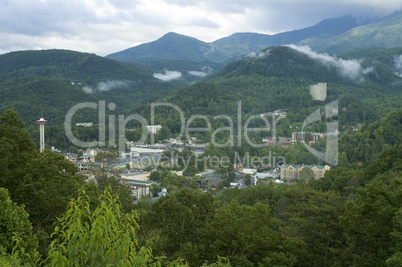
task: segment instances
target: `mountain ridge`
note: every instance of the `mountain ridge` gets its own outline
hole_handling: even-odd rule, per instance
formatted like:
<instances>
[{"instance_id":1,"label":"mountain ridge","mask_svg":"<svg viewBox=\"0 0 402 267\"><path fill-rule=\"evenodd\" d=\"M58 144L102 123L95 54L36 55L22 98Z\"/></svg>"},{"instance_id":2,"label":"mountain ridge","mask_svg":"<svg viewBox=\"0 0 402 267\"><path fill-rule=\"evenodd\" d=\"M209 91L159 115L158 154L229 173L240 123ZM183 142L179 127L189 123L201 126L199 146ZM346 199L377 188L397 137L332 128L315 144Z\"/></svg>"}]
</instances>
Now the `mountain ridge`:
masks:
<instances>
[{"instance_id":1,"label":"mountain ridge","mask_svg":"<svg viewBox=\"0 0 402 267\"><path fill-rule=\"evenodd\" d=\"M388 15L374 22L353 28L339 35L326 38L315 38L303 40L298 44L307 45L317 51L324 52L330 51L335 54L348 52L346 51L357 48L371 48L378 47L387 48L402 47L402 37L400 33L402 32L402 10Z\"/></svg>"},{"instance_id":2,"label":"mountain ridge","mask_svg":"<svg viewBox=\"0 0 402 267\"><path fill-rule=\"evenodd\" d=\"M273 35L246 33L235 33L229 36L217 40L211 43L218 45L221 49L226 48L234 49L237 53L236 47L230 46L230 40L229 45L225 44L225 40L236 39L236 45L243 47L248 45L252 48L247 52L257 52L270 46L282 45L294 43L297 43L307 38L314 36L319 36L323 35L330 36L334 36L342 33L350 29L360 25L363 25L370 22L370 20L361 21L360 24L356 19L351 16L341 16L343 17L329 19L325 19L317 24L312 26L301 29L280 33ZM240 43L237 41L239 36L247 37L247 35L251 37L253 35L257 38L249 38L248 43Z\"/></svg>"},{"instance_id":3,"label":"mountain ridge","mask_svg":"<svg viewBox=\"0 0 402 267\"><path fill-rule=\"evenodd\" d=\"M141 44L124 50L107 55L106 57L125 62L142 63L146 63L169 59L171 60L210 61L217 63L218 62L230 61L251 52L257 52L270 46L296 43L309 38L325 36L327 38L341 34L356 27L372 23L376 19L358 19L350 15L337 18L325 19L315 25L301 29L271 35L259 33L245 32L239 32L208 43L197 39L193 37L171 32L167 33L158 39L150 42ZM190 51L190 55L183 55L183 51Z\"/></svg>"},{"instance_id":4,"label":"mountain ridge","mask_svg":"<svg viewBox=\"0 0 402 267\"><path fill-rule=\"evenodd\" d=\"M87 84L95 84L103 79L153 79L152 75L132 64L127 64L88 53L84 53L70 50L56 49L50 49L48 50L29 50L12 52L0 55L0 64L2 67L0 70L0 80L8 78L15 78L28 75L39 76L51 78L61 78Z\"/></svg>"}]
</instances>

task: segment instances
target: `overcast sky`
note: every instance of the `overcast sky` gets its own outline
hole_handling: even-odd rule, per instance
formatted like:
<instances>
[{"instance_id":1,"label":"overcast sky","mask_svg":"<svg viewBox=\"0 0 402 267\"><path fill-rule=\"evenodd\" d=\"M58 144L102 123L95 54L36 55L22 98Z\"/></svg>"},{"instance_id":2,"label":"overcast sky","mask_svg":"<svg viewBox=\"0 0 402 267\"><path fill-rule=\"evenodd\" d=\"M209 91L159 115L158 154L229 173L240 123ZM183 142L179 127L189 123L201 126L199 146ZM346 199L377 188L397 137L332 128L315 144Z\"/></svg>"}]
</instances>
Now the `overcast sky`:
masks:
<instances>
[{"instance_id":1,"label":"overcast sky","mask_svg":"<svg viewBox=\"0 0 402 267\"><path fill-rule=\"evenodd\" d=\"M179 0L0 0L0 54L12 51L32 49L69 49L77 51L94 53L102 56L157 39L168 32L174 32L194 37L203 41L210 42L237 32L254 32L270 34L304 28L315 24L326 18L333 18L351 14L359 17L367 15L385 15L402 8L402 0L260 0L207 0L203 1Z\"/></svg>"}]
</instances>

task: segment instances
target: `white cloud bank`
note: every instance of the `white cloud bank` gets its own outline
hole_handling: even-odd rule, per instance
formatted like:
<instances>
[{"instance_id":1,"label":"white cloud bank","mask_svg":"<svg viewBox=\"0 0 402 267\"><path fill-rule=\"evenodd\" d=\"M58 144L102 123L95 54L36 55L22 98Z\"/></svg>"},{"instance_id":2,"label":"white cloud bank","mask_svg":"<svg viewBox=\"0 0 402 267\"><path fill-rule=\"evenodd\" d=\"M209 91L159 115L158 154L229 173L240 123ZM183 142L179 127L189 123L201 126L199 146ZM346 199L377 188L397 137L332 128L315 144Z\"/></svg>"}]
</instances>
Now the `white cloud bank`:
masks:
<instances>
[{"instance_id":1,"label":"white cloud bank","mask_svg":"<svg viewBox=\"0 0 402 267\"><path fill-rule=\"evenodd\" d=\"M401 77L402 77L402 54L399 56L394 58L394 66L397 72L395 74Z\"/></svg>"},{"instance_id":2,"label":"white cloud bank","mask_svg":"<svg viewBox=\"0 0 402 267\"><path fill-rule=\"evenodd\" d=\"M212 73L213 71L214 73L214 69L212 67L208 66L203 66L201 69L201 71L188 71L189 74L195 76L200 77L204 77Z\"/></svg>"},{"instance_id":3,"label":"white cloud bank","mask_svg":"<svg viewBox=\"0 0 402 267\"><path fill-rule=\"evenodd\" d=\"M247 55L246 58L257 59L262 58L269 55L270 53L270 51L268 50L264 51L254 52L252 52Z\"/></svg>"},{"instance_id":4,"label":"white cloud bank","mask_svg":"<svg viewBox=\"0 0 402 267\"><path fill-rule=\"evenodd\" d=\"M342 76L350 79L354 80L358 78L362 75L371 72L374 68L363 68L361 65L361 60L347 60L340 58L335 57L328 54L322 54L312 51L310 47L306 46L286 45L293 49L303 53L314 59L319 61L327 65L336 67L339 71Z\"/></svg>"},{"instance_id":5,"label":"white cloud bank","mask_svg":"<svg viewBox=\"0 0 402 267\"><path fill-rule=\"evenodd\" d=\"M173 71L165 70L164 73L155 73L154 72L153 77L165 82L177 79L180 79L182 77L182 73L178 71Z\"/></svg>"},{"instance_id":6,"label":"white cloud bank","mask_svg":"<svg viewBox=\"0 0 402 267\"><path fill-rule=\"evenodd\" d=\"M103 92L111 90L118 88L125 87L129 87L132 82L130 81L124 80L126 81L118 80L107 80L109 81L99 82L98 85L94 88L88 86L82 87L83 91L89 94L91 94L97 92Z\"/></svg>"},{"instance_id":7,"label":"white cloud bank","mask_svg":"<svg viewBox=\"0 0 402 267\"><path fill-rule=\"evenodd\" d=\"M188 71L189 74L195 76L200 77L204 77L208 74L200 71Z\"/></svg>"}]
</instances>

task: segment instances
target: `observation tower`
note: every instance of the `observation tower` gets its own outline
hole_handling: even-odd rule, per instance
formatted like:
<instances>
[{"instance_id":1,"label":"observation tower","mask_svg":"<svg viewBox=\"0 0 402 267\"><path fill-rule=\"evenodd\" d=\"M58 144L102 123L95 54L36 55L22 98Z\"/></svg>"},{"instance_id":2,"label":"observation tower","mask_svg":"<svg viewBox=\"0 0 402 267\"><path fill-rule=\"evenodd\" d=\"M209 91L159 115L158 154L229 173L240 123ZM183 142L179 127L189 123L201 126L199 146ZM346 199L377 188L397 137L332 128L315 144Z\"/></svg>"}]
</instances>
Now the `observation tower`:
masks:
<instances>
[{"instance_id":1,"label":"observation tower","mask_svg":"<svg viewBox=\"0 0 402 267\"><path fill-rule=\"evenodd\" d=\"M44 125L47 124L47 120L44 119L42 115L40 119L35 122L40 125L40 153L42 153L44 151L45 147L45 140Z\"/></svg>"}]
</instances>

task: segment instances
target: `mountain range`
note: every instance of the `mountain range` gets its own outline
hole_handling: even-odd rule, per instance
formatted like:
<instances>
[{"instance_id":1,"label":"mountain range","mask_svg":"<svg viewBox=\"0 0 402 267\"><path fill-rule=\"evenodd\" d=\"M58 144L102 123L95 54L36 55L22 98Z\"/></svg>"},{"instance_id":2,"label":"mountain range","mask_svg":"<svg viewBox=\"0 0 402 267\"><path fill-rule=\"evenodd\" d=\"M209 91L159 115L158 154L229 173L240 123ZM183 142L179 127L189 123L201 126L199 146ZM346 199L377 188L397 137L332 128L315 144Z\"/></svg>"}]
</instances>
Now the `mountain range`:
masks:
<instances>
[{"instance_id":1,"label":"mountain range","mask_svg":"<svg viewBox=\"0 0 402 267\"><path fill-rule=\"evenodd\" d=\"M186 112L214 115L236 113L237 100L243 100L244 112L253 114L281 108L299 109L304 106L304 113L322 104L311 99L308 89L311 84L322 82L328 83L328 99L341 99L344 108L357 111L358 116L352 119L350 123L372 121L381 113L400 106L401 94L402 58L401 37L402 12L397 12L386 17L374 20L358 20L348 16L335 19L329 19L309 28L272 35L252 33L237 33L208 44L194 38L174 33L168 33L156 41L138 46L103 57L92 54L63 50L19 51L0 55L0 112L13 107L19 112L27 124L34 124L42 109L53 124L62 124L66 113L75 103L105 101L116 104L115 114L139 113L144 115L153 101L166 101L176 104ZM97 120L96 114L91 114L90 120ZM75 117L76 121L82 121L85 117Z\"/></svg>"},{"instance_id":2,"label":"mountain range","mask_svg":"<svg viewBox=\"0 0 402 267\"><path fill-rule=\"evenodd\" d=\"M220 70L228 63L250 53L254 53L271 46L291 44L306 45L310 47L315 51L333 54L340 54L355 48L371 48L376 47L389 48L402 46L402 10L381 18L369 18L363 19L350 16L346 16L324 20L316 25L302 29L270 35L255 33L236 33L209 43L187 36L172 32L167 33L159 39L107 55L106 58L114 59L120 61L141 64L156 73L163 73L167 70L180 70L183 74L181 85L199 80L202 76L197 77L188 73L204 73L203 68L212 71ZM183 62L187 66L183 68Z\"/></svg>"},{"instance_id":3,"label":"mountain range","mask_svg":"<svg viewBox=\"0 0 402 267\"><path fill-rule=\"evenodd\" d=\"M226 114L236 114L237 106L237 101L241 100L243 112L253 114L258 114L278 109L287 109L291 112L306 116L314 110L305 108L318 108L322 103L313 99L309 91L310 85L318 83L327 83L327 92L326 101L339 100L341 106L347 109L350 104L357 107L354 122L363 121L364 116L372 122L376 117L376 108L387 100L401 101L402 78L396 74L397 70L387 66L385 58L394 58L402 53L402 48L392 50L388 49L376 50L378 59L384 58L383 63L368 56L370 51L366 50L366 60L345 59L317 53L304 47L291 45L289 46L276 46L268 48L254 55L245 57L230 63L222 70L207 77L200 82L173 90L170 94L163 98L164 102L174 103L179 106L188 114L207 114L211 115ZM343 123L352 123L352 119L347 122L345 117ZM392 57L389 53L394 53ZM361 50L359 55L363 54Z\"/></svg>"},{"instance_id":4,"label":"mountain range","mask_svg":"<svg viewBox=\"0 0 402 267\"><path fill-rule=\"evenodd\" d=\"M400 34L402 27L402 10L381 18L369 18L363 19L350 16L346 16L330 19L326 19L316 25L302 29L270 35L255 33L236 33L209 43L204 42L191 37L171 32L152 42L146 43L111 54L105 57L127 62L144 63L165 60L177 60L223 62L245 55L252 52L257 52L269 46L292 44L308 45L315 51L333 54L344 52L354 48L360 48L381 47L388 48L400 46L402 39Z\"/></svg>"}]
</instances>

